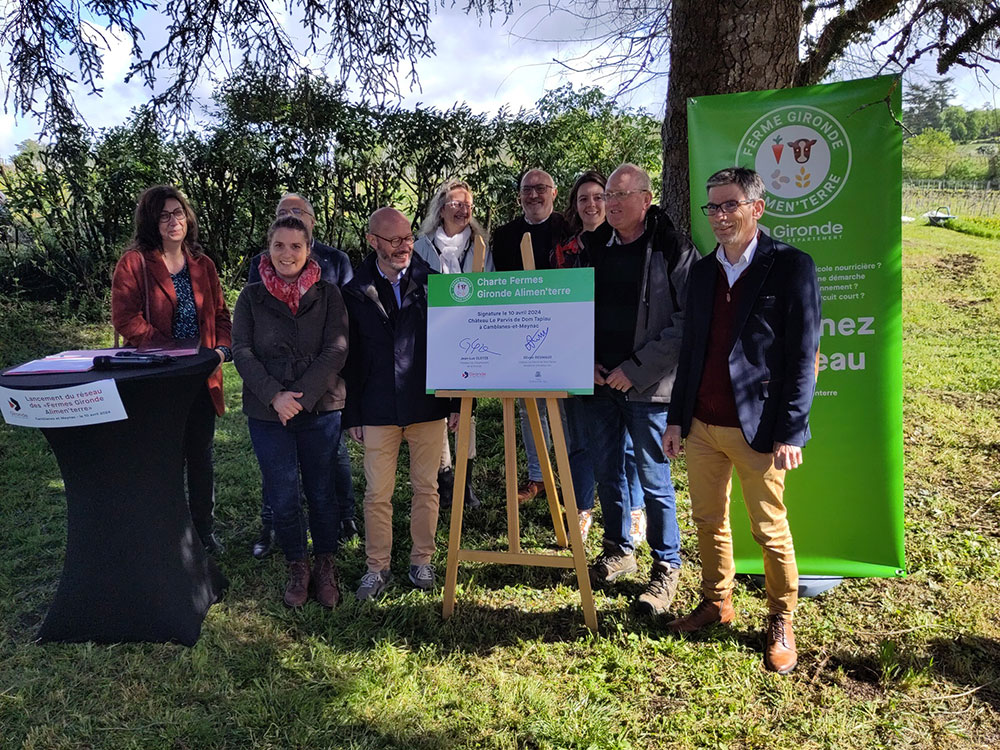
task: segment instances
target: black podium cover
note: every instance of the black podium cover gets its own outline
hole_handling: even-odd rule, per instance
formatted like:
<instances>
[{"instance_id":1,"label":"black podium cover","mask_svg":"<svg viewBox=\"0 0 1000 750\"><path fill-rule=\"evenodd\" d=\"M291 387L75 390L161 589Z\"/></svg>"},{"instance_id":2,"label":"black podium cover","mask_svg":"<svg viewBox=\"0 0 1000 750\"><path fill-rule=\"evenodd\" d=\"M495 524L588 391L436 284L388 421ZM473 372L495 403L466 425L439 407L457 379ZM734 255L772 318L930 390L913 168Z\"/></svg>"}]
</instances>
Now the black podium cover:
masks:
<instances>
[{"instance_id":1,"label":"black podium cover","mask_svg":"<svg viewBox=\"0 0 1000 750\"><path fill-rule=\"evenodd\" d=\"M57 458L65 486L67 505L67 545L65 563L56 596L38 635L41 641L90 641L105 643L138 641L196 643L208 607L218 600L228 583L205 551L193 528L184 492L182 439L187 415L198 391L218 363L216 352L206 349L166 366L107 371L0 377L1 386L21 390L52 389L114 378L129 419L93 425L42 429Z\"/></svg>"}]
</instances>

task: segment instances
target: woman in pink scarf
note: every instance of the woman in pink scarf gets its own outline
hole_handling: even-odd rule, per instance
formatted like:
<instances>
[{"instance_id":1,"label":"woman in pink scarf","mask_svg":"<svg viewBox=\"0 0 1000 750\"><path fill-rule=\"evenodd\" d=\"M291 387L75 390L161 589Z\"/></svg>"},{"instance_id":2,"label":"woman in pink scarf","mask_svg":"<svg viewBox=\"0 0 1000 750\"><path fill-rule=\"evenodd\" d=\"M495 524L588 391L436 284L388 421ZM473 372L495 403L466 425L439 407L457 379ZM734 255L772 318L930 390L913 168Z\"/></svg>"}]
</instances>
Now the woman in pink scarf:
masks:
<instances>
[{"instance_id":1,"label":"woman in pink scarf","mask_svg":"<svg viewBox=\"0 0 1000 750\"><path fill-rule=\"evenodd\" d=\"M264 494L273 509L275 534L288 562L289 578L284 594L285 605L298 608L307 601L311 581L317 601L325 607L335 607L341 597L335 559L338 548L339 514L333 491L333 469L341 431L341 412L347 391L340 373L347 356L349 322L339 288L322 280L318 263L310 257L311 238L305 224L293 215L275 220L268 233L269 252L260 261L261 282L245 286L236 304L233 329L233 358L243 382L243 411L248 417L251 440L260 467ZM307 499L315 565L309 568L300 486Z\"/></svg>"}]
</instances>

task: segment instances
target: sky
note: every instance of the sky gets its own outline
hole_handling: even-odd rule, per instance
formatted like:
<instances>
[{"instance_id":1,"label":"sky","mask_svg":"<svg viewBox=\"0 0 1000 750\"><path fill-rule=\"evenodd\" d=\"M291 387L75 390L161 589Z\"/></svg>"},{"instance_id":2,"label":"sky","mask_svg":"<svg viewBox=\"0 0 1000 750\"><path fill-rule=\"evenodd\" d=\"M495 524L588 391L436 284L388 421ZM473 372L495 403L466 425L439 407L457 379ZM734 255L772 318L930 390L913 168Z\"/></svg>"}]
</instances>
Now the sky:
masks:
<instances>
[{"instance_id":1,"label":"sky","mask_svg":"<svg viewBox=\"0 0 1000 750\"><path fill-rule=\"evenodd\" d=\"M532 106L546 91L569 82L575 85L600 85L611 94L617 89L617 80L599 81L584 73L572 73L553 59L568 59L586 51L585 45L543 40L586 36L578 20L567 17L548 18L545 4L519 14L505 23L500 17L482 22L456 8L439 9L433 19L430 34L437 46L436 56L418 62L420 88L408 92L404 82L402 105L411 107L417 103L445 108L464 100L474 112L492 113L504 105L514 109ZM104 94L100 97L77 92L77 104L89 125L96 128L116 126L124 121L132 108L146 102L150 93L137 81L126 85L122 80L129 64L129 45L112 42L105 56ZM0 158L8 158L16 152L17 144L36 135L37 125L32 119L15 120L12 114L0 112ZM988 103L1000 107L1000 93L977 84L973 75L956 74L957 103L973 109ZM622 102L662 117L667 81L662 76L623 98ZM213 82L206 80L198 87L201 104L209 103ZM156 41L154 33L149 34L150 45ZM1000 75L992 75L993 80L1000 81Z\"/></svg>"}]
</instances>

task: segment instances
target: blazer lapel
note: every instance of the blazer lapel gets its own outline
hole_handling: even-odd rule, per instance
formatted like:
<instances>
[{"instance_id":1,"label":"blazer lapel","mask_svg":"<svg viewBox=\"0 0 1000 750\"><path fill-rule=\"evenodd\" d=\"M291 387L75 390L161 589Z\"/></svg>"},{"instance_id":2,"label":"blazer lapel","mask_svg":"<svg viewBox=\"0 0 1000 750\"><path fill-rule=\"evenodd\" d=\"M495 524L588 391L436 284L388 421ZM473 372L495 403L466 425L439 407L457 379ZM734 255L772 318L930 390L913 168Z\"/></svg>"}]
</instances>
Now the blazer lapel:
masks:
<instances>
[{"instance_id":1,"label":"blazer lapel","mask_svg":"<svg viewBox=\"0 0 1000 750\"><path fill-rule=\"evenodd\" d=\"M774 253L772 242L766 234L760 232L757 247L752 261L742 282L744 287L741 293L739 307L736 313L731 348L739 338L753 308L760 294L761 289L773 263Z\"/></svg>"},{"instance_id":2,"label":"blazer lapel","mask_svg":"<svg viewBox=\"0 0 1000 750\"><path fill-rule=\"evenodd\" d=\"M173 282L162 258L162 255L158 252L144 253L146 261L146 266L149 273L149 278L159 287L170 302L173 308L176 309L177 303L176 293L174 287ZM194 286L194 280L192 276L192 286ZM189 262L189 269L191 265Z\"/></svg>"},{"instance_id":3,"label":"blazer lapel","mask_svg":"<svg viewBox=\"0 0 1000 750\"><path fill-rule=\"evenodd\" d=\"M191 281L194 300L199 320L200 327L203 332L205 327L204 320L208 317L210 309L213 316L214 314L213 306L207 303L205 297L206 291L209 287L202 264L198 262L191 255L186 255L187 264ZM171 290L174 285L171 283Z\"/></svg>"}]
</instances>

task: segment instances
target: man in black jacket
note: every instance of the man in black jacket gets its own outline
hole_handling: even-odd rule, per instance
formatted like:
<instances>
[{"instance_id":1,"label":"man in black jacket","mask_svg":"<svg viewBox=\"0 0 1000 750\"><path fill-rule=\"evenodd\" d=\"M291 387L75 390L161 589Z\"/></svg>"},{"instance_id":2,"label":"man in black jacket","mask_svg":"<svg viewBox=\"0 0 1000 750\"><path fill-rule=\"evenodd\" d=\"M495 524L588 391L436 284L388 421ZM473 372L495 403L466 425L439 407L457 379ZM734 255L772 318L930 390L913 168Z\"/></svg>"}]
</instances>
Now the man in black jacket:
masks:
<instances>
[{"instance_id":1,"label":"man in black jacket","mask_svg":"<svg viewBox=\"0 0 1000 750\"><path fill-rule=\"evenodd\" d=\"M366 487L364 503L367 568L356 595L359 601L379 596L391 580L392 503L399 446L404 438L409 445L412 494L410 528L412 541L409 578L415 587L425 590L434 587L435 577L431 559L434 553L439 504L437 474L451 402L425 393L427 349L427 279L432 270L413 250L414 237L409 219L394 208L381 208L371 215L366 238L373 251L357 268L354 278L343 290L350 320L350 349L345 372L348 394L342 421L350 436L363 444ZM451 414L451 427L457 424L458 414Z\"/></svg>"},{"instance_id":2,"label":"man in black jacket","mask_svg":"<svg viewBox=\"0 0 1000 750\"><path fill-rule=\"evenodd\" d=\"M762 547L769 614L765 666L783 675L793 670L798 662L791 617L797 603L798 574L783 494L786 472L802 464L802 448L810 436L808 417L815 389L815 360L819 343L821 302L815 266L810 256L759 231L758 222L765 209L765 183L755 171L738 167L721 170L707 180L708 202L703 208L718 242L716 250L698 262L691 272L681 353L662 447L669 457L677 456L685 437L692 514L697 528L702 570L702 600L692 613L667 625L674 632L692 632L715 622L728 623L734 618L732 599L735 572L729 517L729 496L734 468L738 474L754 538Z\"/></svg>"},{"instance_id":3,"label":"man in black jacket","mask_svg":"<svg viewBox=\"0 0 1000 750\"><path fill-rule=\"evenodd\" d=\"M563 241L573 233L563 216L553 210L557 189L551 176L540 168L526 171L520 182L519 201L524 214L494 231L491 248L496 271L518 271L524 269L520 246L524 233L531 235L535 269L550 269L549 259L557 243ZM524 401L519 398L520 421L527 459L527 479L518 487L518 500L522 503L544 495L544 487L537 447L534 442ZM539 401L538 406L545 445L541 450L548 450L549 437L548 418L544 402Z\"/></svg>"},{"instance_id":4,"label":"man in black jacket","mask_svg":"<svg viewBox=\"0 0 1000 750\"><path fill-rule=\"evenodd\" d=\"M310 202L304 197L296 193L285 193L278 202L275 217L295 216L305 224L311 237L311 256L319 262L322 279L341 288L353 278L353 269L346 253L317 241L313 235L315 224L315 212ZM344 434L338 451L335 468L334 484L341 521L340 542L348 541L358 535L355 519L355 501L346 433ZM275 539L272 512L266 500L262 500L261 513L261 532L252 545L252 555L261 560L270 554ZM263 252L255 256L250 261L247 284L260 282L259 265Z\"/></svg>"}]
</instances>

